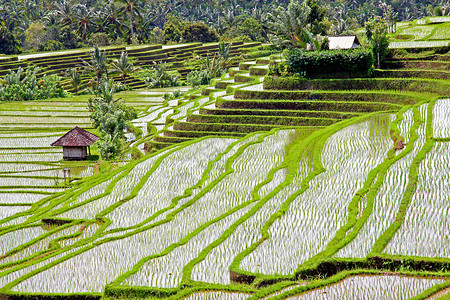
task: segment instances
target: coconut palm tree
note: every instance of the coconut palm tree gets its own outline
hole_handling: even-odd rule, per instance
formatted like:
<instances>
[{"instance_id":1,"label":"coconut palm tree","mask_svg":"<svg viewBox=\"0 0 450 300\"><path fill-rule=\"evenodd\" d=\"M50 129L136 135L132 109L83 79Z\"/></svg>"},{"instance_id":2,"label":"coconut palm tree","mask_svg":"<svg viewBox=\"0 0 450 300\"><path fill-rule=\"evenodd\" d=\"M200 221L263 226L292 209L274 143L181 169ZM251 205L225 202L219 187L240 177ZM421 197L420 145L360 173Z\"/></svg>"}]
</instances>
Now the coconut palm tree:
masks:
<instances>
[{"instance_id":1,"label":"coconut palm tree","mask_svg":"<svg viewBox=\"0 0 450 300\"><path fill-rule=\"evenodd\" d=\"M96 81L96 86L98 86L101 81L102 77L108 77L108 71L107 67L108 59L105 52L100 51L100 50L97 45L91 53L91 58L87 61L82 60L84 68L87 72L91 72L94 73Z\"/></svg>"},{"instance_id":2,"label":"coconut palm tree","mask_svg":"<svg viewBox=\"0 0 450 300\"><path fill-rule=\"evenodd\" d=\"M88 9L86 5L84 5L78 4L73 7L74 9L74 13L75 21L76 22L72 23L76 25L76 31L77 33L83 40L85 42L87 41L87 37L91 30L93 25L93 18L95 13L93 9Z\"/></svg>"},{"instance_id":3,"label":"coconut palm tree","mask_svg":"<svg viewBox=\"0 0 450 300\"><path fill-rule=\"evenodd\" d=\"M299 0L295 0L290 2L287 9L279 6L277 14L268 14L271 32L277 36L281 45L288 45L296 47L305 48L310 39L310 35L307 28L308 22L307 22L310 11L310 9L305 0L302 4Z\"/></svg>"},{"instance_id":4,"label":"coconut palm tree","mask_svg":"<svg viewBox=\"0 0 450 300\"><path fill-rule=\"evenodd\" d=\"M55 13L59 18L60 21L62 25L71 25L74 17L72 7L67 1L62 1L62 2L56 5Z\"/></svg>"},{"instance_id":5,"label":"coconut palm tree","mask_svg":"<svg viewBox=\"0 0 450 300\"><path fill-rule=\"evenodd\" d=\"M134 67L130 60L129 60L127 52L122 52L120 57L118 59L114 60L111 66L112 66L113 71L117 72L119 73L124 85L126 85L126 78L129 74L134 72L140 69L139 67Z\"/></svg>"},{"instance_id":6,"label":"coconut palm tree","mask_svg":"<svg viewBox=\"0 0 450 300\"><path fill-rule=\"evenodd\" d=\"M124 15L124 16L128 15L130 25L130 29L132 44L136 44L135 43L134 22L135 18L141 18L141 8L139 5L140 0L115 0L118 2L123 4L123 7L118 11L121 11Z\"/></svg>"}]
</instances>

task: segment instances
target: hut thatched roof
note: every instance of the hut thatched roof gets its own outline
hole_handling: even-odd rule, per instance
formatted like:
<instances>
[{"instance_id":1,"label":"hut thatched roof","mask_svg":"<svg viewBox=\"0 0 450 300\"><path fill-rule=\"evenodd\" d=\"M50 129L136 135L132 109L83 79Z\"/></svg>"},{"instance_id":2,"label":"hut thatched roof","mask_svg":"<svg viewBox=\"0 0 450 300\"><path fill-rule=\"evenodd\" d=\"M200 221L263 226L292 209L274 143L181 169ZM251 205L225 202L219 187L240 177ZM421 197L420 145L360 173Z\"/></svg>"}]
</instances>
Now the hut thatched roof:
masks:
<instances>
[{"instance_id":1,"label":"hut thatched roof","mask_svg":"<svg viewBox=\"0 0 450 300\"><path fill-rule=\"evenodd\" d=\"M50 145L53 146L65 146L74 147L89 146L99 139L97 136L87 131L76 126L76 127L71 130Z\"/></svg>"}]
</instances>

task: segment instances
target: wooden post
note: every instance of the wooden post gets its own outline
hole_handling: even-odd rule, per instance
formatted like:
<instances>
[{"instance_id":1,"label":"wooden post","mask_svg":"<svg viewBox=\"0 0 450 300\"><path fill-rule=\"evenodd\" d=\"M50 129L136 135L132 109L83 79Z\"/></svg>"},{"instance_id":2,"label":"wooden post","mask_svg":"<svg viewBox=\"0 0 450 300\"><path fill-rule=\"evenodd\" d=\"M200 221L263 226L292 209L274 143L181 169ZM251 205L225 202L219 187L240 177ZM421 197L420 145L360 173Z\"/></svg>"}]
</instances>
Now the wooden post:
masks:
<instances>
[{"instance_id":1,"label":"wooden post","mask_svg":"<svg viewBox=\"0 0 450 300\"><path fill-rule=\"evenodd\" d=\"M71 178L70 173L70 168L64 168L63 170L64 178L64 182L69 184L70 185Z\"/></svg>"}]
</instances>

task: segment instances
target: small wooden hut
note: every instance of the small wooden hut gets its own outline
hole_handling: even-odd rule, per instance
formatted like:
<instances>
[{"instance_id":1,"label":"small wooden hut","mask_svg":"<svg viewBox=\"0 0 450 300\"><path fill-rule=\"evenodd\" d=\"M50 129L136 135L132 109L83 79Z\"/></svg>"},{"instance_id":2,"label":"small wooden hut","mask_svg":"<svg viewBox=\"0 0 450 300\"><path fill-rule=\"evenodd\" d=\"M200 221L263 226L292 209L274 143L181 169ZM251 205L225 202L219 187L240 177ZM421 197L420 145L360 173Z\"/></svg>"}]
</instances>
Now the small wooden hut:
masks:
<instances>
[{"instance_id":1,"label":"small wooden hut","mask_svg":"<svg viewBox=\"0 0 450 300\"><path fill-rule=\"evenodd\" d=\"M100 138L87 131L76 126L76 127L71 130L50 145L53 146L63 146L63 159L68 160L83 160L91 155L90 150L90 146Z\"/></svg>"}]
</instances>

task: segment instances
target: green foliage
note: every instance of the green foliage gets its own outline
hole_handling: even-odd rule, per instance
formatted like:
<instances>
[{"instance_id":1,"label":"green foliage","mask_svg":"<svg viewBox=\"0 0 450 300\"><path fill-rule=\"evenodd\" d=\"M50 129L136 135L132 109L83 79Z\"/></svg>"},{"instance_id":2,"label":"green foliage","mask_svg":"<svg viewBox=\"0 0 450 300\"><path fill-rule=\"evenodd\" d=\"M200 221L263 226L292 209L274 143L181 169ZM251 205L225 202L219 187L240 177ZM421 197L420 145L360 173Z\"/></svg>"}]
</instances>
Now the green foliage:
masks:
<instances>
[{"instance_id":1,"label":"green foliage","mask_svg":"<svg viewBox=\"0 0 450 300\"><path fill-rule=\"evenodd\" d=\"M282 62L275 62L271 64L270 63L269 69L267 75L271 76L280 77L284 77L288 76L287 65L284 61Z\"/></svg>"},{"instance_id":2,"label":"green foliage","mask_svg":"<svg viewBox=\"0 0 450 300\"><path fill-rule=\"evenodd\" d=\"M165 38L166 42L172 41L177 43L181 40L183 29L184 31L184 25L183 21L179 18L173 15L169 15L165 24L164 23L163 31Z\"/></svg>"},{"instance_id":3,"label":"green foliage","mask_svg":"<svg viewBox=\"0 0 450 300\"><path fill-rule=\"evenodd\" d=\"M66 49L73 49L82 47L82 42L80 37L69 27L63 27L60 33L59 38L58 40L63 44Z\"/></svg>"},{"instance_id":4,"label":"green foliage","mask_svg":"<svg viewBox=\"0 0 450 300\"><path fill-rule=\"evenodd\" d=\"M107 46L111 44L110 38L109 37L106 33L102 32L91 34L88 40L88 44L92 46Z\"/></svg>"},{"instance_id":5,"label":"green foliage","mask_svg":"<svg viewBox=\"0 0 450 300\"><path fill-rule=\"evenodd\" d=\"M178 78L178 76L176 76L167 72L167 68L165 64L159 64L155 63L150 74L150 76L145 79L145 81L150 88L159 88L177 86L179 85Z\"/></svg>"},{"instance_id":6,"label":"green foliage","mask_svg":"<svg viewBox=\"0 0 450 300\"><path fill-rule=\"evenodd\" d=\"M156 27L152 29L147 40L149 44L164 44L166 39L165 36L164 31L159 28L160 27Z\"/></svg>"},{"instance_id":7,"label":"green foliage","mask_svg":"<svg viewBox=\"0 0 450 300\"><path fill-rule=\"evenodd\" d=\"M17 40L7 27L0 23L0 53L9 55L12 54L18 54L22 52L22 49L19 42Z\"/></svg>"},{"instance_id":8,"label":"green foliage","mask_svg":"<svg viewBox=\"0 0 450 300\"><path fill-rule=\"evenodd\" d=\"M45 27L43 23L40 21L36 21L32 23L31 23L25 32L25 48L28 49L36 49L47 40Z\"/></svg>"},{"instance_id":9,"label":"green foliage","mask_svg":"<svg viewBox=\"0 0 450 300\"><path fill-rule=\"evenodd\" d=\"M75 93L78 93L80 86L82 82L81 75L81 73L78 68L72 68L67 71L65 75L69 78L69 81Z\"/></svg>"},{"instance_id":10,"label":"green foliage","mask_svg":"<svg viewBox=\"0 0 450 300\"><path fill-rule=\"evenodd\" d=\"M201 85L205 85L209 84L209 81L210 79L206 70L192 70L187 76L187 80L186 78L188 85L189 85L195 88L200 86Z\"/></svg>"},{"instance_id":11,"label":"green foliage","mask_svg":"<svg viewBox=\"0 0 450 300\"><path fill-rule=\"evenodd\" d=\"M259 21L251 17L250 18L246 18L244 22L238 26L237 31L238 32L240 36L245 36L249 37L251 41L265 41L265 32L262 25L261 25Z\"/></svg>"},{"instance_id":12,"label":"green foliage","mask_svg":"<svg viewBox=\"0 0 450 300\"><path fill-rule=\"evenodd\" d=\"M84 67L86 71L92 73L95 77L96 81L96 85L99 85L102 78L106 77L107 79L108 75L108 71L107 67L108 59L105 52L100 50L96 45L93 50L90 54L90 59L86 61L83 61Z\"/></svg>"},{"instance_id":13,"label":"green foliage","mask_svg":"<svg viewBox=\"0 0 450 300\"><path fill-rule=\"evenodd\" d=\"M99 150L103 159L108 160L112 160L114 159L120 154L122 147L120 139L115 136L106 135L106 136L97 142Z\"/></svg>"},{"instance_id":14,"label":"green foliage","mask_svg":"<svg viewBox=\"0 0 450 300\"><path fill-rule=\"evenodd\" d=\"M118 72L120 75L123 84L126 85L126 77L130 74L134 72L139 70L141 68L138 68L134 67L128 57L128 53L123 51L121 54L121 56L117 59L113 61L112 66L113 71Z\"/></svg>"},{"instance_id":15,"label":"green foliage","mask_svg":"<svg viewBox=\"0 0 450 300\"><path fill-rule=\"evenodd\" d=\"M373 53L376 58L377 64L377 68L380 68L382 62L386 56L389 44L389 40L387 35L389 26L387 22L380 18L375 19L375 18L365 23L365 27L366 35L371 45Z\"/></svg>"},{"instance_id":16,"label":"green foliage","mask_svg":"<svg viewBox=\"0 0 450 300\"><path fill-rule=\"evenodd\" d=\"M88 107L91 112L91 117L94 127L98 128L103 133L103 137L99 142L99 148L102 158L109 160L113 159L119 155L122 147L124 130L127 126L127 122L137 117L137 113L132 107L128 107L118 99L114 99L115 86L113 80L102 80L99 85L97 91L96 98L89 99L88 103Z\"/></svg>"},{"instance_id":17,"label":"green foliage","mask_svg":"<svg viewBox=\"0 0 450 300\"><path fill-rule=\"evenodd\" d=\"M292 72L312 76L316 74L344 73L353 74L357 76L370 76L374 59L371 51L364 49L347 50L345 51L340 50L320 51L300 51L296 49L292 49L289 53L287 60L288 69Z\"/></svg>"},{"instance_id":18,"label":"green foliage","mask_svg":"<svg viewBox=\"0 0 450 300\"><path fill-rule=\"evenodd\" d=\"M187 43L196 42L208 43L213 42L217 42L219 39L218 34L213 30L208 27L205 23L201 22L189 23L183 30L182 33L182 37L183 41Z\"/></svg>"},{"instance_id":19,"label":"green foliage","mask_svg":"<svg viewBox=\"0 0 450 300\"><path fill-rule=\"evenodd\" d=\"M222 58L215 55L212 57L207 56L202 59L202 67L201 65L202 70L205 70L208 75L210 79L218 77L221 77L222 75L225 71L223 68L223 58Z\"/></svg>"},{"instance_id":20,"label":"green foliage","mask_svg":"<svg viewBox=\"0 0 450 300\"><path fill-rule=\"evenodd\" d=\"M3 101L15 101L30 100L45 99L57 97L66 97L67 94L61 85L59 76L53 75L48 76L46 75L40 78L37 77L38 67L34 68L29 67L24 71L21 67L16 72L12 71L4 77L0 84L0 99Z\"/></svg>"},{"instance_id":21,"label":"green foliage","mask_svg":"<svg viewBox=\"0 0 450 300\"><path fill-rule=\"evenodd\" d=\"M65 49L65 47L60 41L52 40L48 40L43 43L38 45L37 50L40 51L57 51Z\"/></svg>"}]
</instances>

